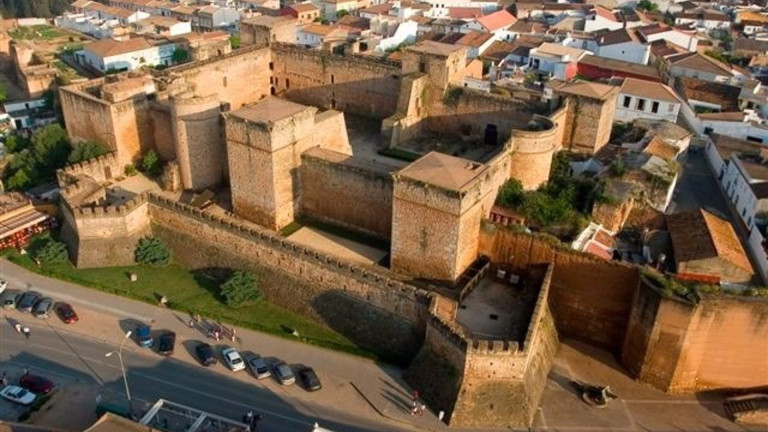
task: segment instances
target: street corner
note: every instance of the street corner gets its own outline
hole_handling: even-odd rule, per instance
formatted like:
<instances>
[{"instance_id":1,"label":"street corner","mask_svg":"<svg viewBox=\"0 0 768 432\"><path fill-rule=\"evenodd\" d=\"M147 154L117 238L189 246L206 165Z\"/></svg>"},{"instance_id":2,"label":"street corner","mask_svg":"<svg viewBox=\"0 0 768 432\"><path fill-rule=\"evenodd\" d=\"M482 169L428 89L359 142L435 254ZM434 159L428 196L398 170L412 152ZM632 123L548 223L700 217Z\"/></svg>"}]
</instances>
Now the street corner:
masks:
<instances>
[{"instance_id":1,"label":"street corner","mask_svg":"<svg viewBox=\"0 0 768 432\"><path fill-rule=\"evenodd\" d=\"M47 402L38 410L30 414L28 423L35 425L60 429L73 430L85 430L97 420L96 411L97 400L100 395L100 389L97 385L68 381L60 383Z\"/></svg>"}]
</instances>

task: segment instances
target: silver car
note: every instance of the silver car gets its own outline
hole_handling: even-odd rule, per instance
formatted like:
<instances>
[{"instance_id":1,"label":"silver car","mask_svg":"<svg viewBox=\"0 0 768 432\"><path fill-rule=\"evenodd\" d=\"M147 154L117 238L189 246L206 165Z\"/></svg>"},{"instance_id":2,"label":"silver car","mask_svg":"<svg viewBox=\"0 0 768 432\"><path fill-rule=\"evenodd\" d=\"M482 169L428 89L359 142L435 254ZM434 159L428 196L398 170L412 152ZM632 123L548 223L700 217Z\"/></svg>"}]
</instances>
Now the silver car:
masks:
<instances>
[{"instance_id":1,"label":"silver car","mask_svg":"<svg viewBox=\"0 0 768 432\"><path fill-rule=\"evenodd\" d=\"M250 354L245 357L247 366L253 374L257 379L263 379L268 378L272 375L266 363L263 358L258 355Z\"/></svg>"},{"instance_id":2,"label":"silver car","mask_svg":"<svg viewBox=\"0 0 768 432\"><path fill-rule=\"evenodd\" d=\"M49 298L50 297L45 297L38 301L35 305L32 311L33 316L40 318L48 318L51 311L54 303L53 299Z\"/></svg>"},{"instance_id":3,"label":"silver car","mask_svg":"<svg viewBox=\"0 0 768 432\"><path fill-rule=\"evenodd\" d=\"M273 370L276 377L279 382L283 385L291 385L295 383L295 375L291 369L285 362L279 362L273 366Z\"/></svg>"}]
</instances>

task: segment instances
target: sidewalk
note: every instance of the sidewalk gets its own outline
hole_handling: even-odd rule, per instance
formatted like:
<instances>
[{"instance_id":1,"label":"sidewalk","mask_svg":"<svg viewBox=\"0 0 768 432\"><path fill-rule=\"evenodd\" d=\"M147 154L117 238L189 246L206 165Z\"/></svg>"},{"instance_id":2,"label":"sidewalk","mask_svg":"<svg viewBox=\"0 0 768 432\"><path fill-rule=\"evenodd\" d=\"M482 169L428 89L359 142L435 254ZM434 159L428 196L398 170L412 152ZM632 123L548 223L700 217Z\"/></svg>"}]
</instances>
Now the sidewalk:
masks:
<instances>
[{"instance_id":1,"label":"sidewalk","mask_svg":"<svg viewBox=\"0 0 768 432\"><path fill-rule=\"evenodd\" d=\"M411 416L409 412L412 391L401 379L402 370L397 367L322 348L291 341L255 331L236 327L237 341L231 344L240 350L256 352L266 358L275 357L292 364L303 364L316 368L325 387L320 392L291 391L290 396L296 399L308 401L370 419L377 414L402 426L409 426L421 429L434 429L438 418L429 411L421 416ZM226 344L230 341L215 342L200 331L187 326L190 317L186 314L38 275L5 260L0 260L0 276L8 281L9 289L32 289L60 301L71 303L80 317L80 322L70 325L63 324L56 316L46 320L46 324L57 329L118 345L123 340L125 332L135 326L135 322L152 323L154 329L167 329L177 333L177 349L173 356L175 360L198 364L185 347L188 340L206 341L212 345ZM136 353L151 354L134 343L127 343L124 348ZM232 374L228 376L254 383L254 379L244 374Z\"/></svg>"}]
</instances>

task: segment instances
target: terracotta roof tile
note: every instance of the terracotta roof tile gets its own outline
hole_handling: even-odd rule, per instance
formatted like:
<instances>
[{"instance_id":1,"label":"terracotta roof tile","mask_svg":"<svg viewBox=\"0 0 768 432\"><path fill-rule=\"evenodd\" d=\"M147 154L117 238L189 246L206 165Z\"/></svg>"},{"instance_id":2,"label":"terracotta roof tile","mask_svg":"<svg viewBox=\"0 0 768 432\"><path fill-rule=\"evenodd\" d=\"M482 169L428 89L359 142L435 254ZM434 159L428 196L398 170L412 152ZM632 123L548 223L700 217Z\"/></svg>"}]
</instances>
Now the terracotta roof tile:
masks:
<instances>
[{"instance_id":1,"label":"terracotta roof tile","mask_svg":"<svg viewBox=\"0 0 768 432\"><path fill-rule=\"evenodd\" d=\"M676 81L676 88L684 100L697 100L703 102L720 105L720 109L725 112L734 111L738 111L738 104L739 88L724 84L710 82L688 77L678 77Z\"/></svg>"},{"instance_id":2,"label":"terracotta roof tile","mask_svg":"<svg viewBox=\"0 0 768 432\"><path fill-rule=\"evenodd\" d=\"M680 103L680 100L676 93L670 88L662 83L652 82L631 78L625 78L621 88L620 93L647 97L649 98L667 102Z\"/></svg>"},{"instance_id":3,"label":"terracotta roof tile","mask_svg":"<svg viewBox=\"0 0 768 432\"><path fill-rule=\"evenodd\" d=\"M487 31L491 32L508 27L516 22L518 19L504 9L499 11L495 12L477 19L477 22L481 24Z\"/></svg>"}]
</instances>

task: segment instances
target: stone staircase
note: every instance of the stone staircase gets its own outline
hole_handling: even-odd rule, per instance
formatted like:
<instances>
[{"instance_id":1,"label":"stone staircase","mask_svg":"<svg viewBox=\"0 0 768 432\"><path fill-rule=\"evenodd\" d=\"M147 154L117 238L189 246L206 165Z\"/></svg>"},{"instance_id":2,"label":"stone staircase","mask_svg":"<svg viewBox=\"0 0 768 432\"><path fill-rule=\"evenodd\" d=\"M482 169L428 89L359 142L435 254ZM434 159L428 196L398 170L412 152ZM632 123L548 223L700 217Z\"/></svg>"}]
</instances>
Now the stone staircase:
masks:
<instances>
[{"instance_id":1,"label":"stone staircase","mask_svg":"<svg viewBox=\"0 0 768 432\"><path fill-rule=\"evenodd\" d=\"M732 397L725 400L724 405L725 414L734 421L740 423L759 424L768 425L768 394L747 394L747 395Z\"/></svg>"}]
</instances>

